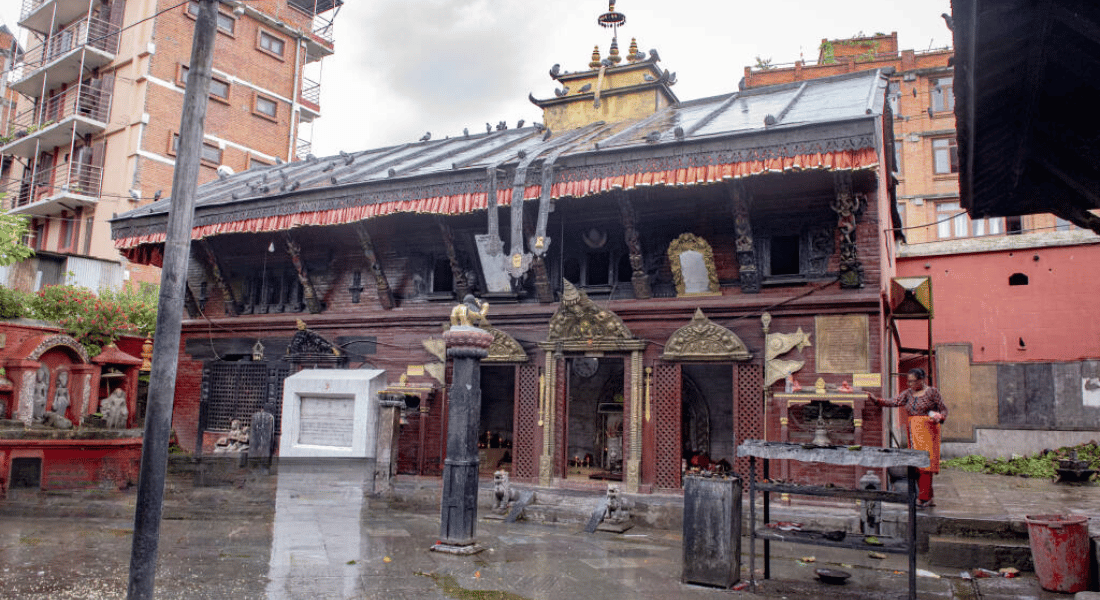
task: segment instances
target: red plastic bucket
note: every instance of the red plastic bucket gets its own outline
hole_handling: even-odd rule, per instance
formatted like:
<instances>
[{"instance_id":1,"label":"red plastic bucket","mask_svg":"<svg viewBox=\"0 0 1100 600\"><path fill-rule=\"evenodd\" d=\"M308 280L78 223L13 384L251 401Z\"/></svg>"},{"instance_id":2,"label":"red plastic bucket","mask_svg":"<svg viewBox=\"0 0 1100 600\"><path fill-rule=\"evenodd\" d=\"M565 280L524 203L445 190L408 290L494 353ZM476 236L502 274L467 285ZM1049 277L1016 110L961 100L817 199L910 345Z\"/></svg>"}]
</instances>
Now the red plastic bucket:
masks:
<instances>
[{"instance_id":1,"label":"red plastic bucket","mask_svg":"<svg viewBox=\"0 0 1100 600\"><path fill-rule=\"evenodd\" d=\"M1086 590L1089 572L1089 559L1087 517L1072 515L1030 515L1025 517L1028 528L1030 548L1032 552L1036 575L1042 588L1049 591L1065 593L1074 593Z\"/></svg>"}]
</instances>

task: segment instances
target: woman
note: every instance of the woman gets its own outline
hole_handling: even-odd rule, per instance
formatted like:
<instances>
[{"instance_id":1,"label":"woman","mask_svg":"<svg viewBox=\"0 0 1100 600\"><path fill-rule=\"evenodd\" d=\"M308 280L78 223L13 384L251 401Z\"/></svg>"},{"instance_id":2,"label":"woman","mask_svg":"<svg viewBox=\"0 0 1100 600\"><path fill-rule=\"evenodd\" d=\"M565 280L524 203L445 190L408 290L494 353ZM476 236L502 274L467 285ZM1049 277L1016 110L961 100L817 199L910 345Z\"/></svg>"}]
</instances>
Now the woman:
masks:
<instances>
[{"instance_id":1,"label":"woman","mask_svg":"<svg viewBox=\"0 0 1100 600\"><path fill-rule=\"evenodd\" d=\"M908 388L893 399L887 400L868 393L868 398L879 406L897 407L902 405L908 414L907 426L910 448L927 451L930 457L930 465L928 469L920 469L918 507L925 508L934 507L932 480L933 474L939 472L940 436L940 425L945 421L948 410L938 390L926 384L926 374L923 369L915 368L909 371L907 376Z\"/></svg>"}]
</instances>

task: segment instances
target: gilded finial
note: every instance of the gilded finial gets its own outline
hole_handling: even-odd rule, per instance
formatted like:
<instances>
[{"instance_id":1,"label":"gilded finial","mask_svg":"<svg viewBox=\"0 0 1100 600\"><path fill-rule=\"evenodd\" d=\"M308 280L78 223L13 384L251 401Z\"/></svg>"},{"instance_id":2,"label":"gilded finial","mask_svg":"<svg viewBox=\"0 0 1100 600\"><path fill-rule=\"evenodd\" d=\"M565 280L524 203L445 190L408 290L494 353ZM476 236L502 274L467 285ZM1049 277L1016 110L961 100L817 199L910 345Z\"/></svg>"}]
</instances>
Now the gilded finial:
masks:
<instances>
[{"instance_id":1,"label":"gilded finial","mask_svg":"<svg viewBox=\"0 0 1100 600\"><path fill-rule=\"evenodd\" d=\"M591 56L591 61L588 66L592 69L598 69L601 65L601 57L598 46L595 46Z\"/></svg>"},{"instance_id":2,"label":"gilded finial","mask_svg":"<svg viewBox=\"0 0 1100 600\"><path fill-rule=\"evenodd\" d=\"M620 56L619 49L616 36L616 38L613 38L609 54L609 59L613 64L617 65L622 61L622 57Z\"/></svg>"},{"instance_id":3,"label":"gilded finial","mask_svg":"<svg viewBox=\"0 0 1100 600\"><path fill-rule=\"evenodd\" d=\"M627 57L628 61L632 63L636 62L639 58L638 46L636 38L632 38Z\"/></svg>"}]
</instances>

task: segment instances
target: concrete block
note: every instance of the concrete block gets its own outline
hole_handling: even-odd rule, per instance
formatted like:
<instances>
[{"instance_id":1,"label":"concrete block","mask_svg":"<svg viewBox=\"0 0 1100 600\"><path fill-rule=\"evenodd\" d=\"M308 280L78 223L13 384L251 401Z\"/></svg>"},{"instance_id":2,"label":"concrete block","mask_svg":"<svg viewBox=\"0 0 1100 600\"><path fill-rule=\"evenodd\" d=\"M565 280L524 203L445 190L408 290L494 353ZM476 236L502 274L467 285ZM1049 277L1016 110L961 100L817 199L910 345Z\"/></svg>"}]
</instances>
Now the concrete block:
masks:
<instances>
[{"instance_id":1,"label":"concrete block","mask_svg":"<svg viewBox=\"0 0 1100 600\"><path fill-rule=\"evenodd\" d=\"M994 570L1006 567L1014 567L1023 571L1034 571L1030 547L1027 542L1009 539L960 537L956 536L929 536L928 560L931 565L962 569L982 568Z\"/></svg>"}]
</instances>

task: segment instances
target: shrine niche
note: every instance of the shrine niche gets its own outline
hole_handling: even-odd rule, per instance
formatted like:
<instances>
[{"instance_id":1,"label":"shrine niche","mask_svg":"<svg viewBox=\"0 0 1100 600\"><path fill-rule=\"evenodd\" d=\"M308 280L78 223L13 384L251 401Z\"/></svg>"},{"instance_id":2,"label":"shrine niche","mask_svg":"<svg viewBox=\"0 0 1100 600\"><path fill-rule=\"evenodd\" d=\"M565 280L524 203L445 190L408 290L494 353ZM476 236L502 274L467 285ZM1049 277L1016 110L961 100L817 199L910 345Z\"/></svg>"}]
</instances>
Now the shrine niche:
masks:
<instances>
[{"instance_id":1,"label":"shrine niche","mask_svg":"<svg viewBox=\"0 0 1100 600\"><path fill-rule=\"evenodd\" d=\"M673 361L743 361L751 360L751 355L742 340L730 330L707 319L698 307L691 322L674 332L666 344L662 359Z\"/></svg>"},{"instance_id":2,"label":"shrine niche","mask_svg":"<svg viewBox=\"0 0 1100 600\"><path fill-rule=\"evenodd\" d=\"M712 248L706 240L689 233L684 233L670 244L667 253L678 296L721 295Z\"/></svg>"},{"instance_id":3,"label":"shrine niche","mask_svg":"<svg viewBox=\"0 0 1100 600\"><path fill-rule=\"evenodd\" d=\"M620 317L611 311L601 308L588 297L586 293L578 289L566 279L558 311L550 318L547 342L560 345L560 349L577 351L600 350L632 350L644 343L635 339Z\"/></svg>"}]
</instances>

